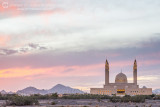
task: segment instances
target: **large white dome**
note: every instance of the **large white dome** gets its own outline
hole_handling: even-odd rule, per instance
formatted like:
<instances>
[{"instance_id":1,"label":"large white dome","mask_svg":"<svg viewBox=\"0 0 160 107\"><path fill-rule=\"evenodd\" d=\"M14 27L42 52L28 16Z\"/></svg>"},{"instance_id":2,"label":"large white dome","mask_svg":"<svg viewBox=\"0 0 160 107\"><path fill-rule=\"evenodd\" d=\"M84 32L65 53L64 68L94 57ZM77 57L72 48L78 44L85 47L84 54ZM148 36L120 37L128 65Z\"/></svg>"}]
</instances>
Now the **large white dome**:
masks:
<instances>
[{"instance_id":1,"label":"large white dome","mask_svg":"<svg viewBox=\"0 0 160 107\"><path fill-rule=\"evenodd\" d=\"M127 83L127 76L125 74L121 73L117 74L115 79L115 83Z\"/></svg>"}]
</instances>

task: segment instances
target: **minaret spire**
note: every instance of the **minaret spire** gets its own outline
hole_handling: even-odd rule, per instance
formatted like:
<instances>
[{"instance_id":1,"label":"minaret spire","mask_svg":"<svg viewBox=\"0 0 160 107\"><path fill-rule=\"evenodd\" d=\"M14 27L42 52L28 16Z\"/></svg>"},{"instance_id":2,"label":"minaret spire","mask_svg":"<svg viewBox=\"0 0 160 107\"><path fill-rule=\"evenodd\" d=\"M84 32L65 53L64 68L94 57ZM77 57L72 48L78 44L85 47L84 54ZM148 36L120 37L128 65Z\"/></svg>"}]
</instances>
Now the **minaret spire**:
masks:
<instances>
[{"instance_id":1,"label":"minaret spire","mask_svg":"<svg viewBox=\"0 0 160 107\"><path fill-rule=\"evenodd\" d=\"M133 81L136 85L137 83L137 62L135 58L133 69Z\"/></svg>"},{"instance_id":2,"label":"minaret spire","mask_svg":"<svg viewBox=\"0 0 160 107\"><path fill-rule=\"evenodd\" d=\"M106 58L105 67L105 85L109 84L109 64L107 59Z\"/></svg>"},{"instance_id":3,"label":"minaret spire","mask_svg":"<svg viewBox=\"0 0 160 107\"><path fill-rule=\"evenodd\" d=\"M105 64L105 70L106 68L109 72L109 64L107 58Z\"/></svg>"}]
</instances>

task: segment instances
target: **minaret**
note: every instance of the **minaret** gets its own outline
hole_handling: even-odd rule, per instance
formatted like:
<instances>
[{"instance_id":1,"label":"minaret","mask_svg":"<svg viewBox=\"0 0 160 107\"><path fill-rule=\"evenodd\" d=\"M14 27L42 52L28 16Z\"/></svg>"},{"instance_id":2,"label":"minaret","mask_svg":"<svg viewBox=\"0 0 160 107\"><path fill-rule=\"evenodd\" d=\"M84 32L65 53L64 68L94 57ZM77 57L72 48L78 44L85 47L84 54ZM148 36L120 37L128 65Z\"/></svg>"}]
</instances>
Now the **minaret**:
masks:
<instances>
[{"instance_id":1,"label":"minaret","mask_svg":"<svg viewBox=\"0 0 160 107\"><path fill-rule=\"evenodd\" d=\"M109 64L106 58L105 67L105 85L109 84Z\"/></svg>"},{"instance_id":2,"label":"minaret","mask_svg":"<svg viewBox=\"0 0 160 107\"><path fill-rule=\"evenodd\" d=\"M137 86L137 62L135 58L133 69L133 84L134 82Z\"/></svg>"}]
</instances>

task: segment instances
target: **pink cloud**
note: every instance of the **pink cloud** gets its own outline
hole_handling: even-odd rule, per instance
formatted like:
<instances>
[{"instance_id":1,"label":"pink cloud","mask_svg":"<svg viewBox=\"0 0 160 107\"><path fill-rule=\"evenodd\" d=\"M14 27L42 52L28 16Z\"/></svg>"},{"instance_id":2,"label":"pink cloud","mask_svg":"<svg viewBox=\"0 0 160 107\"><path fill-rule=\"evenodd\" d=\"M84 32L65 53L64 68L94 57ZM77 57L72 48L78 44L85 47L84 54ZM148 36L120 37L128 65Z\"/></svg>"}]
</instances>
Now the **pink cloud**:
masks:
<instances>
[{"instance_id":1,"label":"pink cloud","mask_svg":"<svg viewBox=\"0 0 160 107\"><path fill-rule=\"evenodd\" d=\"M147 60L143 61L140 61L139 64L141 66L148 66L153 65L160 64L160 60Z\"/></svg>"},{"instance_id":2,"label":"pink cloud","mask_svg":"<svg viewBox=\"0 0 160 107\"><path fill-rule=\"evenodd\" d=\"M105 63L100 63L102 64L97 64L82 66L57 66L46 68L32 68L28 67L20 68L1 69L0 72L1 75L0 76L1 78L5 78L20 77L36 75L42 74L46 76L50 76L51 75L56 77L60 77L77 76L99 76L103 75L104 71L100 71L100 69L104 69L105 65ZM123 67L125 66L129 66L133 64L129 61L124 61L122 62L112 62L110 65L110 67L114 68L117 67L121 68L123 65Z\"/></svg>"},{"instance_id":3,"label":"pink cloud","mask_svg":"<svg viewBox=\"0 0 160 107\"><path fill-rule=\"evenodd\" d=\"M115 61L110 63L110 67L114 67L112 68L117 67L122 68L122 67L134 65L132 64L135 62L131 61Z\"/></svg>"},{"instance_id":4,"label":"pink cloud","mask_svg":"<svg viewBox=\"0 0 160 107\"><path fill-rule=\"evenodd\" d=\"M10 39L10 37L6 35L0 35L0 45L2 46L6 46L8 42Z\"/></svg>"},{"instance_id":5,"label":"pink cloud","mask_svg":"<svg viewBox=\"0 0 160 107\"><path fill-rule=\"evenodd\" d=\"M119 68L129 66L133 66L134 62L134 59L133 61L129 61L125 60L127 61L118 61L112 62L110 63L110 67L121 67ZM146 66L153 65L160 64L160 60L155 60L157 59L153 60L147 59L149 60L137 60L138 67L139 66Z\"/></svg>"},{"instance_id":6,"label":"pink cloud","mask_svg":"<svg viewBox=\"0 0 160 107\"><path fill-rule=\"evenodd\" d=\"M34 75L43 74L49 76L49 75L53 75L57 77L69 76L73 75L71 76L85 76L89 75L91 76L98 75L98 73L97 72L93 72L95 71L100 68L101 68L101 64L97 64L99 65L82 66L57 66L49 68L32 68L28 67L22 68L17 68L5 69L1 69L0 72L1 76L0 77L3 78L8 78L19 77L30 76ZM73 69L71 71L67 72L68 71L65 71L69 69Z\"/></svg>"},{"instance_id":7,"label":"pink cloud","mask_svg":"<svg viewBox=\"0 0 160 107\"><path fill-rule=\"evenodd\" d=\"M22 81L25 81L29 83L32 81L34 81L36 85L39 82L36 80L41 80L45 79L46 82L47 80L47 78L59 78L60 80L64 78L71 77L100 77L104 76L104 68L105 64L104 63L100 63L100 64L87 65L83 66L57 66L45 68L40 68L22 67L24 68L17 67L19 68L4 69L0 70L0 78L3 79L8 79L8 80L6 84L8 84L8 86L3 85L6 87L10 87L9 84L13 77L15 79L23 78ZM113 68L128 66L132 66L133 65L133 61L119 61L115 62L110 62L110 67ZM139 66L140 65L144 63L147 64L149 63L147 62L142 62L138 61ZM22 85L20 87L24 86L24 84L20 83ZM25 86L29 86L29 84L25 84ZM19 83L20 82L15 81L15 83ZM14 84L13 81L10 83ZM56 83L58 81L57 79ZM3 84L5 84L4 82Z\"/></svg>"},{"instance_id":8,"label":"pink cloud","mask_svg":"<svg viewBox=\"0 0 160 107\"><path fill-rule=\"evenodd\" d=\"M141 55L137 56L140 58L151 57L160 57L160 52L151 52L153 53L148 53Z\"/></svg>"},{"instance_id":9,"label":"pink cloud","mask_svg":"<svg viewBox=\"0 0 160 107\"><path fill-rule=\"evenodd\" d=\"M67 12L65 10L60 8L57 8L55 9L43 11L39 13L41 17L45 23L47 25L51 23L49 23L50 21L49 22L51 15L58 14L65 14ZM42 32L43 32L43 31L42 30ZM45 31L45 33L46 33L46 32Z\"/></svg>"},{"instance_id":10,"label":"pink cloud","mask_svg":"<svg viewBox=\"0 0 160 107\"><path fill-rule=\"evenodd\" d=\"M13 4L9 2L8 5L8 7L6 8L4 8L1 4L0 7L0 12L3 16L3 13L6 17L6 15L11 17L15 17L21 14L22 12L23 11L19 11L16 6L12 5L9 5L9 4Z\"/></svg>"}]
</instances>

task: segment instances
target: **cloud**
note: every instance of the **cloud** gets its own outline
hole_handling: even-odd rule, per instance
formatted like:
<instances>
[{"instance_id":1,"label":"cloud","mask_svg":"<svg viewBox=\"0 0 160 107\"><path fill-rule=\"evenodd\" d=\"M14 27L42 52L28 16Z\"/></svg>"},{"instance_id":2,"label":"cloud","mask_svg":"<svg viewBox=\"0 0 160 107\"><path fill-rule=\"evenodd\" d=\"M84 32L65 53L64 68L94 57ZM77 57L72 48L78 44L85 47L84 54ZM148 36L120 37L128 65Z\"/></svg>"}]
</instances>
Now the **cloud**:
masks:
<instances>
[{"instance_id":1,"label":"cloud","mask_svg":"<svg viewBox=\"0 0 160 107\"><path fill-rule=\"evenodd\" d=\"M6 43L9 42L10 38L10 36L4 35L0 35L0 44L1 46L0 47L4 47L8 44Z\"/></svg>"},{"instance_id":2,"label":"cloud","mask_svg":"<svg viewBox=\"0 0 160 107\"><path fill-rule=\"evenodd\" d=\"M104 1L100 1L102 2L97 1L93 2L89 0L85 1L85 5L82 1L72 1L68 2L63 0L61 1L53 1L53 6L57 12L42 13L32 14L28 14L25 16L21 15L21 16L5 19L0 21L0 32L5 34L12 35L13 39L7 45L15 47L20 44L37 43L41 43L47 46L52 48L52 50L63 52L75 52L93 50L116 49L122 48L126 47L126 48L130 47L131 48L135 47L137 48L141 46L141 42L147 40L151 37L153 33L158 33L160 28L159 19L159 9L158 4L157 6L158 1L151 4L147 3L150 1L141 1L139 4L138 1L132 3L131 1L125 2L123 0L118 2ZM59 12L64 10L67 13ZM7 27L7 23L11 24ZM47 23L46 19L47 17Z\"/></svg>"},{"instance_id":3,"label":"cloud","mask_svg":"<svg viewBox=\"0 0 160 107\"><path fill-rule=\"evenodd\" d=\"M76 77L77 76L90 76L101 75L101 73L99 73L98 74L97 69L101 68L101 64L97 65L81 66L58 66L47 68L32 68L28 67L20 68L21 67L17 68L3 69L0 70L1 76L1 78L7 78L22 77L31 76L31 77L35 75L40 75L45 74L43 75L50 77L48 76L63 77L70 77L71 75Z\"/></svg>"},{"instance_id":4,"label":"cloud","mask_svg":"<svg viewBox=\"0 0 160 107\"><path fill-rule=\"evenodd\" d=\"M1 11L0 17L1 21L2 19L6 19L16 17L30 15L45 13L45 14L52 13L62 12L63 11L62 9L64 8L60 8L55 5L56 3L55 1L51 0L46 0L45 2L40 0L36 1L26 0L28 1L23 0L19 1L20 0L1 0L0 3L1 4L0 7L0 13ZM4 4L6 4L7 8L6 9Z\"/></svg>"},{"instance_id":5,"label":"cloud","mask_svg":"<svg viewBox=\"0 0 160 107\"><path fill-rule=\"evenodd\" d=\"M53 50L49 47L42 44L31 43L24 46L22 46L16 49L14 49L16 53L12 53L12 56L8 57L1 57L0 61L4 63L0 64L0 68L16 67L23 66L21 67L29 66L33 68L44 67L49 67L61 65L71 66L76 65L87 65L105 63L105 59L107 58L108 59L110 64L118 67L124 69L124 67L128 66L132 66L134 59L138 59L138 65L141 66L145 66L158 65L159 63L160 62L156 59L159 58L159 49L158 51L159 46L158 41L154 41L150 42L149 40L148 44L152 44L152 47L146 47L148 42L145 42L146 45L142 45L138 48L134 47L133 48L127 47L116 49L109 49L107 48L103 50L91 50L80 52L64 52L57 49L58 50ZM42 50L43 46L45 48ZM16 63L13 62L16 60ZM144 44L143 42L140 44ZM158 40L157 38L154 39ZM2 54L2 49L1 52Z\"/></svg>"},{"instance_id":6,"label":"cloud","mask_svg":"<svg viewBox=\"0 0 160 107\"><path fill-rule=\"evenodd\" d=\"M138 81L143 81L141 82L150 81L155 81L159 79L158 77L159 75L158 76L152 75L147 75L143 76L138 76ZM130 79L130 81L134 79L132 78L128 78L129 81Z\"/></svg>"},{"instance_id":7,"label":"cloud","mask_svg":"<svg viewBox=\"0 0 160 107\"><path fill-rule=\"evenodd\" d=\"M48 48L46 47L38 45L40 44L35 44L31 43L26 46L21 47L16 49L0 49L0 55L12 55L25 53L29 52L27 53L37 50L45 50Z\"/></svg>"},{"instance_id":8,"label":"cloud","mask_svg":"<svg viewBox=\"0 0 160 107\"><path fill-rule=\"evenodd\" d=\"M36 44L31 44L33 43L29 44L30 47L36 49L38 47L40 47Z\"/></svg>"},{"instance_id":9,"label":"cloud","mask_svg":"<svg viewBox=\"0 0 160 107\"><path fill-rule=\"evenodd\" d=\"M14 54L18 52L17 50L7 49L0 49L0 55L10 55Z\"/></svg>"},{"instance_id":10,"label":"cloud","mask_svg":"<svg viewBox=\"0 0 160 107\"><path fill-rule=\"evenodd\" d=\"M42 46L38 45L40 44L35 44L32 43L28 44L28 46L34 49L38 49L41 50L48 49L46 47Z\"/></svg>"}]
</instances>

